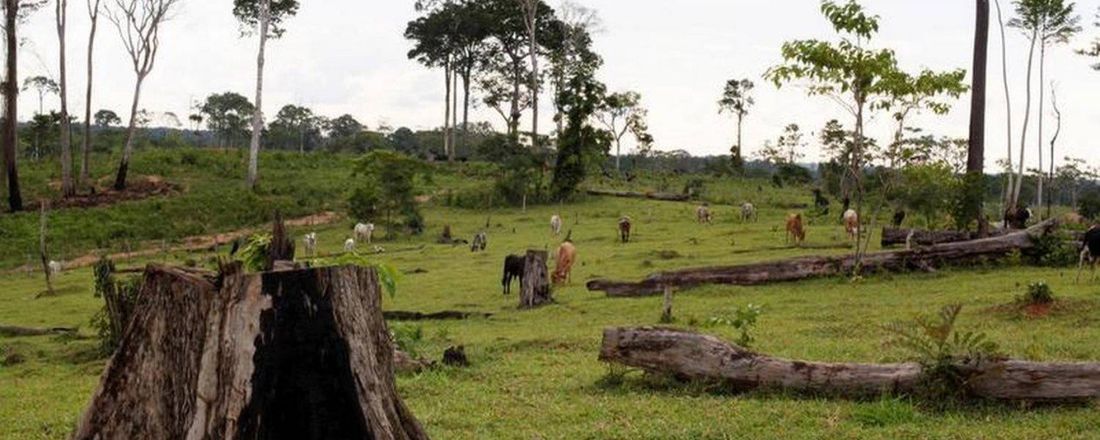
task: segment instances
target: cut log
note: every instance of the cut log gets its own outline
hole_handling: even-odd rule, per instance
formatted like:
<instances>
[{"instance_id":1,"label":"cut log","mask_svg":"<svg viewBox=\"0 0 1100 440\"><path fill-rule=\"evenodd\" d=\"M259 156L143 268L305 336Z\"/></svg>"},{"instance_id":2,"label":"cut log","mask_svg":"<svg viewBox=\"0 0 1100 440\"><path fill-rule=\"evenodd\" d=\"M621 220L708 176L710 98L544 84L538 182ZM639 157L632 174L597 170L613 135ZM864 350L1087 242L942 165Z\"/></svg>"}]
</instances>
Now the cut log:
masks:
<instances>
[{"instance_id":1,"label":"cut log","mask_svg":"<svg viewBox=\"0 0 1100 440\"><path fill-rule=\"evenodd\" d=\"M627 282L604 280L594 280L587 283L589 291L604 291L610 297L625 297L648 296L662 294L664 286L687 288L710 284L745 285L756 285L777 282L784 282L855 273L857 258L852 255L839 256L812 256L776 261L735 266L698 268L656 273L639 282ZM869 253L864 256L858 269L859 273L872 273L876 271L900 271L917 270L926 271L937 268L944 262L959 264L1002 258L1013 252L1032 248L1034 238L1050 233L1057 225L1056 221L1050 220L1031 228L997 237L961 242L949 243L911 249Z\"/></svg>"},{"instance_id":2,"label":"cut log","mask_svg":"<svg viewBox=\"0 0 1100 440\"><path fill-rule=\"evenodd\" d=\"M0 325L0 336L9 337L34 336L55 335L76 335L78 330L74 328L54 327L56 328L37 328L14 326L4 325Z\"/></svg>"},{"instance_id":3,"label":"cut log","mask_svg":"<svg viewBox=\"0 0 1100 440\"><path fill-rule=\"evenodd\" d=\"M624 191L597 189L591 189L587 190L588 195L605 196L627 198L646 199L662 201L670 201L681 202L690 200L690 196L686 194L665 193L657 192L646 192Z\"/></svg>"},{"instance_id":4,"label":"cut log","mask_svg":"<svg viewBox=\"0 0 1100 440\"><path fill-rule=\"evenodd\" d=\"M921 379L921 367L914 363L885 364L825 363L780 359L752 352L714 337L691 332L659 328L637 328L607 328L604 333L599 360L642 369L654 373L670 374L687 380L720 381L734 391L773 389L801 393L856 397L877 397L883 394L913 394ZM1100 398L1100 363L1041 363L1009 360L987 362L977 366L959 366L970 374L967 392L976 397L1018 401L1049 402L1078 402Z\"/></svg>"},{"instance_id":5,"label":"cut log","mask_svg":"<svg viewBox=\"0 0 1100 440\"><path fill-rule=\"evenodd\" d=\"M913 234L911 241L912 246L927 246L945 243L949 243L973 240L980 237L977 232L943 230L935 231L917 229L901 228L883 228L881 242L882 247L902 246L906 245L910 232ZM1011 230L998 229L990 231L990 236L993 237L1001 236L1011 232Z\"/></svg>"},{"instance_id":6,"label":"cut log","mask_svg":"<svg viewBox=\"0 0 1100 440\"><path fill-rule=\"evenodd\" d=\"M436 320L462 320L474 318L488 318L492 316L492 313L474 312L446 311L427 313L408 311L383 311L383 317L388 321L413 321Z\"/></svg>"},{"instance_id":7,"label":"cut log","mask_svg":"<svg viewBox=\"0 0 1100 440\"><path fill-rule=\"evenodd\" d=\"M394 382L394 349L381 312L381 298L375 270L355 267L339 267L257 274L229 273L218 279L172 268L151 266L147 269L135 314L74 435L75 439L118 438L211 439L216 438L330 438L423 439L427 436L396 393Z\"/></svg>"},{"instance_id":8,"label":"cut log","mask_svg":"<svg viewBox=\"0 0 1100 440\"><path fill-rule=\"evenodd\" d=\"M534 308L553 302L547 264L548 253L546 251L528 250L525 258L524 275L521 279L521 287L519 308L524 309Z\"/></svg>"}]
</instances>

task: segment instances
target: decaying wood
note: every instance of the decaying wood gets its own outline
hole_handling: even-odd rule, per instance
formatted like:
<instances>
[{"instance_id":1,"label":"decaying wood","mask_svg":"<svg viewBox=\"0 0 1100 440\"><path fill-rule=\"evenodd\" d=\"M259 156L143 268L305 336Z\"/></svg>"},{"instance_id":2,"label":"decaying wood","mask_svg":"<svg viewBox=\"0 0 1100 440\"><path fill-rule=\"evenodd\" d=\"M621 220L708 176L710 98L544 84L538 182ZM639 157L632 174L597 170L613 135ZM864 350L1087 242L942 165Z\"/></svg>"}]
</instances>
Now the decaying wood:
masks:
<instances>
[{"instance_id":1,"label":"decaying wood","mask_svg":"<svg viewBox=\"0 0 1100 440\"><path fill-rule=\"evenodd\" d=\"M657 192L643 192L625 191L594 189L590 189L586 191L590 195L628 198L647 199L663 201L675 201L679 202L691 200L688 194L665 193Z\"/></svg>"},{"instance_id":2,"label":"decaying wood","mask_svg":"<svg viewBox=\"0 0 1100 440\"><path fill-rule=\"evenodd\" d=\"M525 258L524 275L521 279L521 287L519 308L524 309L535 308L553 302L547 263L548 254L546 251L528 250Z\"/></svg>"},{"instance_id":3,"label":"decaying wood","mask_svg":"<svg viewBox=\"0 0 1100 440\"><path fill-rule=\"evenodd\" d=\"M939 230L935 231L905 228L883 228L881 242L882 247L901 246L906 245L910 233L913 234L910 243L914 246L927 246L945 243L949 243L973 240L979 238L978 232L961 231ZM1013 231L1000 229L1002 230L991 230L989 236L994 237L1003 235Z\"/></svg>"},{"instance_id":4,"label":"decaying wood","mask_svg":"<svg viewBox=\"0 0 1100 440\"><path fill-rule=\"evenodd\" d=\"M295 242L288 235L284 221L280 212L276 211L274 216L272 236L265 262L265 270L270 271L275 270L278 264L279 270L287 270L295 267L292 265L280 264L280 262L293 262L295 253Z\"/></svg>"},{"instance_id":5,"label":"decaying wood","mask_svg":"<svg viewBox=\"0 0 1100 440\"><path fill-rule=\"evenodd\" d=\"M855 273L857 259L851 255L839 256L814 256L735 266L698 268L656 273L639 282L627 282L604 280L592 280L586 286L591 291L604 291L608 296L617 297L650 296L662 293L664 286L687 288L710 284L745 285L755 285ZM860 274L881 271L933 270L944 262L955 264L1002 258L1013 252L1032 248L1033 239L1049 233L1058 225L1053 219L1030 228L997 237L901 250L877 252L864 255L859 270Z\"/></svg>"},{"instance_id":6,"label":"decaying wood","mask_svg":"<svg viewBox=\"0 0 1100 440\"><path fill-rule=\"evenodd\" d=\"M10 337L33 336L56 335L76 335L78 330L74 328L54 327L56 328L36 328L4 325L0 325L0 336Z\"/></svg>"},{"instance_id":7,"label":"decaying wood","mask_svg":"<svg viewBox=\"0 0 1100 440\"><path fill-rule=\"evenodd\" d=\"M412 321L435 320L462 320L474 318L488 318L494 315L490 313L476 312L444 311L427 313L409 311L383 311L383 317L388 321Z\"/></svg>"},{"instance_id":8,"label":"decaying wood","mask_svg":"<svg viewBox=\"0 0 1100 440\"><path fill-rule=\"evenodd\" d=\"M395 351L381 312L381 298L375 270L356 267L338 267L256 274L228 271L215 278L167 267L150 266L145 273L142 290L131 322L75 432L74 439L119 438L207 439L212 438L334 438L423 439L427 436L396 393L393 376Z\"/></svg>"},{"instance_id":9,"label":"decaying wood","mask_svg":"<svg viewBox=\"0 0 1100 440\"><path fill-rule=\"evenodd\" d=\"M914 363L886 364L825 363L780 359L752 352L714 337L691 332L670 329L643 327L641 328L605 328L599 360L639 368L651 372L669 374L689 380L720 381L733 390L774 389L802 393L857 397L875 397L885 394L909 394L916 391L921 379L921 367ZM976 366L959 366L970 374L967 391L977 397L1019 401L1050 402L1075 402L1100 398L1100 363L1043 363L1008 360L987 362Z\"/></svg>"}]
</instances>

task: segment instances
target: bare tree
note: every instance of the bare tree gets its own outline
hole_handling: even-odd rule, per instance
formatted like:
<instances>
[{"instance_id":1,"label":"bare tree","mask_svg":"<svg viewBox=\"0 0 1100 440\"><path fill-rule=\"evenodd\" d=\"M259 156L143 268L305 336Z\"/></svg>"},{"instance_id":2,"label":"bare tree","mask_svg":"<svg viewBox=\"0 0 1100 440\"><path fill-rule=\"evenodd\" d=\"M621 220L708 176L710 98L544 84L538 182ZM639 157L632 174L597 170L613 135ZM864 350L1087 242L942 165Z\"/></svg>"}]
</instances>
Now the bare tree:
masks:
<instances>
[{"instance_id":1,"label":"bare tree","mask_svg":"<svg viewBox=\"0 0 1100 440\"><path fill-rule=\"evenodd\" d=\"M1005 117L1007 130L1006 141L1007 146L1006 165L1006 182L1003 200L1003 208L1006 209L1014 203L1011 202L1014 185L1013 157L1012 140L1013 135L1012 124L1012 117L1011 94L1008 80L1007 61L1007 42L1002 10L1001 5L999 0L995 0L994 4L996 8L1000 33L1001 49L1002 79L1005 93L1006 113Z\"/></svg>"},{"instance_id":2,"label":"bare tree","mask_svg":"<svg viewBox=\"0 0 1100 440\"><path fill-rule=\"evenodd\" d=\"M263 124L262 97L266 43L268 38L271 19L271 0L260 0L259 5L259 12L258 16L259 26L259 47L257 59L257 74L255 108L252 120L252 134L251 138L247 184L250 189L255 189L258 177L258 158L260 147Z\"/></svg>"},{"instance_id":3,"label":"bare tree","mask_svg":"<svg viewBox=\"0 0 1100 440\"><path fill-rule=\"evenodd\" d=\"M126 189L126 179L136 131L142 85L154 66L156 57L160 44L160 33L161 25L170 18L170 12L181 0L113 0L113 6L107 5L106 16L115 26L132 63L136 78L130 117L123 154L114 185L115 190Z\"/></svg>"},{"instance_id":4,"label":"bare tree","mask_svg":"<svg viewBox=\"0 0 1100 440\"><path fill-rule=\"evenodd\" d=\"M531 67L530 85L532 116L532 129L531 133L532 141L532 147L537 151L539 147L538 134L538 119L539 111L538 104L540 79L539 81L537 26L537 21L539 8L542 4L542 0L518 0L521 5L525 14L524 21L528 34L529 52Z\"/></svg>"},{"instance_id":5,"label":"bare tree","mask_svg":"<svg viewBox=\"0 0 1100 440\"><path fill-rule=\"evenodd\" d=\"M69 0L55 0L55 19L59 42L59 87L58 91L60 98L60 130L62 196L67 198L75 196L76 192L73 178L72 163L71 127L68 109L68 95L66 49L67 4Z\"/></svg>"},{"instance_id":6,"label":"bare tree","mask_svg":"<svg viewBox=\"0 0 1100 440\"><path fill-rule=\"evenodd\" d=\"M19 40L17 34L17 26L30 13L42 6L43 0L3 0L4 18L3 25L5 37L6 65L3 85L4 105L4 121L2 133L4 172L6 176L8 191L8 202L10 210L14 212L23 210L23 206L19 182L17 161L18 131L18 61L17 63Z\"/></svg>"},{"instance_id":7,"label":"bare tree","mask_svg":"<svg viewBox=\"0 0 1100 440\"><path fill-rule=\"evenodd\" d=\"M93 79L93 63L94 43L97 31L98 18L101 10L100 4L102 0L88 0L87 4L90 23L90 28L88 41L87 62L87 86L86 90L84 135L81 154L82 158L80 170L80 181L82 186L90 186L90 161L91 139Z\"/></svg>"}]
</instances>

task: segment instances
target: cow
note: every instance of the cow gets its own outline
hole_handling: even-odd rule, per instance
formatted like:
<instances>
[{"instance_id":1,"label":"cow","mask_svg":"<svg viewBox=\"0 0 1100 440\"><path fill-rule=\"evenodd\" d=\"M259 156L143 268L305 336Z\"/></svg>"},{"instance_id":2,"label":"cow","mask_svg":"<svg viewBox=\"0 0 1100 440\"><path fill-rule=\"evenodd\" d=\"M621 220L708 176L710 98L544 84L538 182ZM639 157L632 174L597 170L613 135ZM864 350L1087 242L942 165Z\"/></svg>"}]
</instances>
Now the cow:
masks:
<instances>
[{"instance_id":1,"label":"cow","mask_svg":"<svg viewBox=\"0 0 1100 440\"><path fill-rule=\"evenodd\" d=\"M1062 223L1069 225L1083 225L1087 223L1087 220L1081 215L1075 212L1071 212L1063 215L1062 218Z\"/></svg>"},{"instance_id":2,"label":"cow","mask_svg":"<svg viewBox=\"0 0 1100 440\"><path fill-rule=\"evenodd\" d=\"M797 244L801 244L805 239L805 231L803 226L802 215L797 213L795 214L789 214L786 221L786 240L789 244L792 240Z\"/></svg>"},{"instance_id":3,"label":"cow","mask_svg":"<svg viewBox=\"0 0 1100 440\"><path fill-rule=\"evenodd\" d=\"M1082 241L1076 282L1079 282L1081 273L1085 262L1088 261L1094 278L1095 278L1095 269L1098 257L1100 259L1100 226L1094 225L1085 234Z\"/></svg>"},{"instance_id":4,"label":"cow","mask_svg":"<svg viewBox=\"0 0 1100 440\"><path fill-rule=\"evenodd\" d=\"M485 251L487 246L487 233L483 231L476 234L471 245L471 252Z\"/></svg>"},{"instance_id":5,"label":"cow","mask_svg":"<svg viewBox=\"0 0 1100 440\"><path fill-rule=\"evenodd\" d=\"M708 204L704 203L696 208L696 212L697 222L701 224L710 224L712 220L712 215L710 210Z\"/></svg>"},{"instance_id":6,"label":"cow","mask_svg":"<svg viewBox=\"0 0 1100 440\"><path fill-rule=\"evenodd\" d=\"M1004 228L1021 229L1025 229L1029 220L1030 220L1033 214L1030 208L1022 207L1018 207L1018 208L1006 210L1004 214Z\"/></svg>"},{"instance_id":7,"label":"cow","mask_svg":"<svg viewBox=\"0 0 1100 440\"><path fill-rule=\"evenodd\" d=\"M858 238L860 231L860 222L858 213L854 210L850 209L843 214L843 222L849 241Z\"/></svg>"},{"instance_id":8,"label":"cow","mask_svg":"<svg viewBox=\"0 0 1100 440\"><path fill-rule=\"evenodd\" d=\"M556 214L551 217L550 223L551 231L554 236L559 236L561 232L562 226L562 218Z\"/></svg>"},{"instance_id":9,"label":"cow","mask_svg":"<svg viewBox=\"0 0 1100 440\"><path fill-rule=\"evenodd\" d=\"M552 280L553 284L559 284L566 283L571 281L571 271L573 266L576 261L576 248L571 241L565 241L559 247L557 254L557 259L554 271L552 275Z\"/></svg>"},{"instance_id":10,"label":"cow","mask_svg":"<svg viewBox=\"0 0 1100 440\"><path fill-rule=\"evenodd\" d=\"M747 202L740 206L741 221L744 222L751 221L755 222L758 218L758 214L756 208L752 203Z\"/></svg>"},{"instance_id":11,"label":"cow","mask_svg":"<svg viewBox=\"0 0 1100 440\"><path fill-rule=\"evenodd\" d=\"M358 223L354 228L354 238L359 242L363 242L369 244L372 242L372 236L375 229L375 225L371 223Z\"/></svg>"},{"instance_id":12,"label":"cow","mask_svg":"<svg viewBox=\"0 0 1100 440\"><path fill-rule=\"evenodd\" d=\"M305 250L307 255L311 257L316 255L317 241L317 236L316 232L312 232L305 235L303 239L304 243Z\"/></svg>"},{"instance_id":13,"label":"cow","mask_svg":"<svg viewBox=\"0 0 1100 440\"><path fill-rule=\"evenodd\" d=\"M59 276L63 269L63 265L60 262L51 260L47 264L50 277L54 277Z\"/></svg>"},{"instance_id":14,"label":"cow","mask_svg":"<svg viewBox=\"0 0 1100 440\"><path fill-rule=\"evenodd\" d=\"M630 217L626 216L622 216L618 222L618 226L620 237L622 243L627 243L629 242L632 229L632 223Z\"/></svg>"},{"instance_id":15,"label":"cow","mask_svg":"<svg viewBox=\"0 0 1100 440\"><path fill-rule=\"evenodd\" d=\"M906 211L901 208L897 208L894 213L892 220L892 224L894 228L900 228L902 225L907 215Z\"/></svg>"},{"instance_id":16,"label":"cow","mask_svg":"<svg viewBox=\"0 0 1100 440\"><path fill-rule=\"evenodd\" d=\"M509 255L505 257L502 282L503 292L506 295L510 293L511 289L512 280L515 279L519 280L521 287L524 274L526 260L524 256L516 255Z\"/></svg>"},{"instance_id":17,"label":"cow","mask_svg":"<svg viewBox=\"0 0 1100 440\"><path fill-rule=\"evenodd\" d=\"M344 251L347 252L354 252L356 249L356 240L353 238L349 238L345 241L344 246Z\"/></svg>"}]
</instances>

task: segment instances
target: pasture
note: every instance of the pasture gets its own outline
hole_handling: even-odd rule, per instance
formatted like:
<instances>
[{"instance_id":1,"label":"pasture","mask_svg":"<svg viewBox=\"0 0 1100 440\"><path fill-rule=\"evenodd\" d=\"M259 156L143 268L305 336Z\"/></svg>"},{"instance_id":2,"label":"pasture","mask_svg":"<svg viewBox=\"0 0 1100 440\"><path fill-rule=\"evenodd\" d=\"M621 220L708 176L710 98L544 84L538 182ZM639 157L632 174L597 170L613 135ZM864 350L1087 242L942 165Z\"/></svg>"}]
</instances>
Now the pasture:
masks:
<instances>
[{"instance_id":1,"label":"pasture","mask_svg":"<svg viewBox=\"0 0 1100 440\"><path fill-rule=\"evenodd\" d=\"M520 438L683 439L715 438L998 438L1094 438L1100 427L1097 405L1028 408L992 403L940 411L909 399L889 398L861 401L759 392L740 394L628 372L621 380L596 358L603 327L658 324L662 298L614 299L584 289L585 281L599 277L632 280L663 269L755 262L801 255L847 252L843 249L820 249L846 241L838 213L808 224L806 248L786 247L782 221L795 204L811 202L808 188L773 189L765 182L708 179L706 195L716 219L710 226L695 223L695 204L591 197L567 205L465 210L444 206L441 189L471 180L444 171L424 188L436 196L423 207L428 229L422 236L379 241L386 253L369 257L403 271L395 297L384 298L386 310L489 312L493 317L467 320L389 323L401 334L421 334L410 350L436 360L446 346L464 345L472 365L468 368L443 367L398 377L399 392L434 439ZM893 362L904 354L884 346L882 324L934 312L948 303L964 304L961 328L986 332L1011 357L1035 360L1100 360L1100 284L1074 284L1074 269L1029 267L1011 262L970 268L952 268L929 274L876 275L857 280L835 278L757 287L710 286L676 293L673 324L733 340L736 330L707 322L749 304L762 306L753 349L776 356L821 361ZM61 274L56 296L34 299L44 286L40 273L6 272L0 276L0 324L33 327L80 327L79 336L0 337L0 439L65 439L94 389L106 359L99 355L89 321L102 305L93 295L91 268L78 268ZM88 217L119 215L135 223L187 219L182 210L201 205L211 216L208 224L158 237L136 233L136 239L175 241L187 235L212 233L258 224L257 217L233 217L244 207L218 179L181 166L182 171L164 170L167 177L190 183L183 195L88 210ZM501 265L506 255L530 249L554 249L561 239L550 234L549 218L559 213L579 250L571 284L554 289L555 304L530 311L517 310L517 297L501 295ZM278 161L268 156L269 196L282 199L289 216L341 208L349 168L308 168L297 174L278 175ZM1043 318L1030 318L1001 309L1035 281L1046 281L1064 305ZM292 229L301 253L301 236L316 230L321 254L339 254L354 222L348 221ZM488 221L488 252L472 254L468 247L435 244L444 225L450 225L457 237L471 239ZM175 252L118 263L129 268L152 262L206 261L208 254ZM749 198L760 208L759 222L742 224L735 206ZM634 218L633 242L617 241L616 220L624 214ZM0 217L5 226L33 222L34 214ZM70 254L96 249L94 241L73 241ZM18 255L0 260L6 270L24 262ZM63 227L55 240L86 235ZM302 181L319 196L297 196ZM23 246L4 238L5 251ZM255 206L269 206L262 196ZM332 163L348 163L334 155Z\"/></svg>"}]
</instances>

